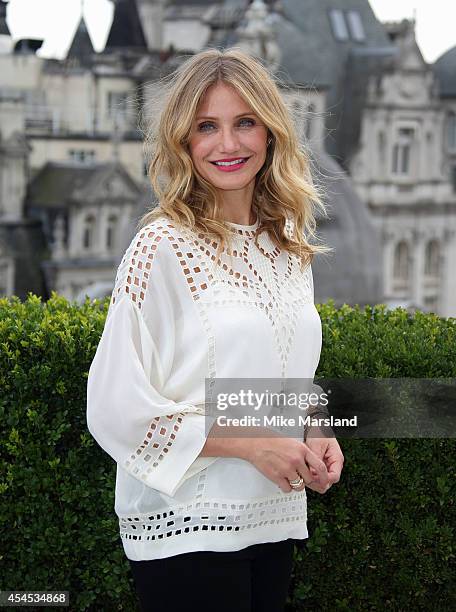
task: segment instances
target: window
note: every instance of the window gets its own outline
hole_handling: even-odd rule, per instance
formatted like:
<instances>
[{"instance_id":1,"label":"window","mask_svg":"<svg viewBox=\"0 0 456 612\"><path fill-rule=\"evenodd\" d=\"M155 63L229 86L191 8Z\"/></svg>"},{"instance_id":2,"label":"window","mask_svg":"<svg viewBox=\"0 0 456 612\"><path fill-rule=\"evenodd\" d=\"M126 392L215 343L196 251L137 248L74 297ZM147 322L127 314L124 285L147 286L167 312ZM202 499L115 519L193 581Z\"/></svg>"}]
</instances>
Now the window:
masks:
<instances>
[{"instance_id":1,"label":"window","mask_svg":"<svg viewBox=\"0 0 456 612\"><path fill-rule=\"evenodd\" d=\"M451 112L448 116L447 121L447 142L449 150L456 151L456 113Z\"/></svg>"},{"instance_id":2,"label":"window","mask_svg":"<svg viewBox=\"0 0 456 612\"><path fill-rule=\"evenodd\" d=\"M106 243L107 249L111 250L116 247L117 227L117 218L115 215L111 215L108 219L106 238Z\"/></svg>"},{"instance_id":3,"label":"window","mask_svg":"<svg viewBox=\"0 0 456 612\"><path fill-rule=\"evenodd\" d=\"M361 42L365 41L365 34L363 24L359 12L354 10L350 10L347 14L347 19L352 40L357 42Z\"/></svg>"},{"instance_id":4,"label":"window","mask_svg":"<svg viewBox=\"0 0 456 612\"><path fill-rule=\"evenodd\" d=\"M410 171L411 151L414 134L414 128L399 128L397 138L393 150L392 170L394 174L401 175L407 175Z\"/></svg>"},{"instance_id":5,"label":"window","mask_svg":"<svg viewBox=\"0 0 456 612\"><path fill-rule=\"evenodd\" d=\"M332 28L333 34L336 40L342 41L346 41L350 39L356 42L363 42L366 38L365 32L362 20L359 12L355 10L350 10L346 12L339 9L331 9L329 12L329 16Z\"/></svg>"},{"instance_id":6,"label":"window","mask_svg":"<svg viewBox=\"0 0 456 612\"><path fill-rule=\"evenodd\" d=\"M379 131L377 135L377 139L378 153L380 165L382 172L385 168L385 161L386 145L386 141L385 134L383 131Z\"/></svg>"},{"instance_id":7,"label":"window","mask_svg":"<svg viewBox=\"0 0 456 612\"><path fill-rule=\"evenodd\" d=\"M88 215L84 220L83 231L83 245L84 249L88 249L92 248L93 244L94 231L95 219L92 215Z\"/></svg>"},{"instance_id":8,"label":"window","mask_svg":"<svg viewBox=\"0 0 456 612\"><path fill-rule=\"evenodd\" d=\"M108 94L108 101L107 108L108 116L112 118L122 116L120 117L125 117L127 112L127 99L129 94L125 91L123 92L109 91Z\"/></svg>"},{"instance_id":9,"label":"window","mask_svg":"<svg viewBox=\"0 0 456 612\"><path fill-rule=\"evenodd\" d=\"M90 165L94 163L96 155L94 150L86 150L80 149L76 150L72 149L68 151L69 157L72 162L78 163L86 165Z\"/></svg>"},{"instance_id":10,"label":"window","mask_svg":"<svg viewBox=\"0 0 456 612\"><path fill-rule=\"evenodd\" d=\"M438 276L440 269L440 249L439 242L434 239L427 242L425 249L425 267L424 271L426 276Z\"/></svg>"},{"instance_id":11,"label":"window","mask_svg":"<svg viewBox=\"0 0 456 612\"><path fill-rule=\"evenodd\" d=\"M394 251L393 274L394 279L402 281L407 281L409 277L409 249L408 244L404 241L400 241L396 246Z\"/></svg>"},{"instance_id":12,"label":"window","mask_svg":"<svg viewBox=\"0 0 456 612\"><path fill-rule=\"evenodd\" d=\"M345 18L344 13L339 9L332 9L329 13L333 34L336 40L345 41L349 39L349 35Z\"/></svg>"}]
</instances>

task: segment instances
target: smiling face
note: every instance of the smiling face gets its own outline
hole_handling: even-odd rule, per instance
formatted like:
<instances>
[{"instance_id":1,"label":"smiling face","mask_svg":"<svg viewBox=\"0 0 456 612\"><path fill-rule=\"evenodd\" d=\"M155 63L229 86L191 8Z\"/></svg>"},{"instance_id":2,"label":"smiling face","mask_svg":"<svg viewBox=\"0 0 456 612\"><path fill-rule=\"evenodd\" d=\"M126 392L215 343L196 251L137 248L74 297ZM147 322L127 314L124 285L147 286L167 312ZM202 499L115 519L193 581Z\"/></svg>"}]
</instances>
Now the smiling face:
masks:
<instances>
[{"instance_id":1,"label":"smiling face","mask_svg":"<svg viewBox=\"0 0 456 612\"><path fill-rule=\"evenodd\" d=\"M209 87L199 105L193 125L189 142L189 150L194 166L203 177L215 187L222 190L225 202L229 196L228 191L234 191L238 203L241 199L245 203L251 202L256 175L265 162L267 150L267 129L251 109L237 93L234 88L223 83L218 83ZM242 158L241 164L216 166L213 162L219 160L238 160Z\"/></svg>"}]
</instances>

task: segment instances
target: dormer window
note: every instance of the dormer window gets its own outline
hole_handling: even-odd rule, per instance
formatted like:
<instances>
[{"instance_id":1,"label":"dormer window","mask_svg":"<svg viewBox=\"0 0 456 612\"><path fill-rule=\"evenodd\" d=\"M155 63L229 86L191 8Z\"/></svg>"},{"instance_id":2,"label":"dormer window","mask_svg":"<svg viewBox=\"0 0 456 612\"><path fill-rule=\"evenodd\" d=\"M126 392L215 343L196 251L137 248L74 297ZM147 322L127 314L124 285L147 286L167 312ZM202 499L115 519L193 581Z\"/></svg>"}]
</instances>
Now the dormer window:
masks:
<instances>
[{"instance_id":1,"label":"dormer window","mask_svg":"<svg viewBox=\"0 0 456 612\"><path fill-rule=\"evenodd\" d=\"M346 41L350 40L357 42L364 42L366 38L365 32L362 20L359 12L355 10L344 11L340 9L331 9L329 12L329 16L333 34L336 40L341 41Z\"/></svg>"},{"instance_id":2,"label":"dormer window","mask_svg":"<svg viewBox=\"0 0 456 612\"><path fill-rule=\"evenodd\" d=\"M329 15L334 36L337 40L341 41L345 41L349 39L349 35L347 25L343 11L339 9L330 9Z\"/></svg>"},{"instance_id":3,"label":"dormer window","mask_svg":"<svg viewBox=\"0 0 456 612\"><path fill-rule=\"evenodd\" d=\"M352 40L359 42L363 42L366 38L364 29L361 17L358 11L352 10L347 11L347 19Z\"/></svg>"}]
</instances>

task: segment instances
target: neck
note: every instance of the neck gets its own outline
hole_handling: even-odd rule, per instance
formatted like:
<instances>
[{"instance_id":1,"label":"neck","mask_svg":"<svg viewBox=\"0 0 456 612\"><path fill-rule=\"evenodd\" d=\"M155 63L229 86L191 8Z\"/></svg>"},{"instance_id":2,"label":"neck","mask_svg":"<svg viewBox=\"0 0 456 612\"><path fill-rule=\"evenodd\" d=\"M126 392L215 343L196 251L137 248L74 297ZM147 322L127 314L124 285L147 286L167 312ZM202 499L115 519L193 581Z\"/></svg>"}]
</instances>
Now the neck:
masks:
<instances>
[{"instance_id":1,"label":"neck","mask_svg":"<svg viewBox=\"0 0 456 612\"><path fill-rule=\"evenodd\" d=\"M253 199L254 181L242 188L231 190L222 190L221 196L222 215L225 221L243 225L253 225L256 221L256 214L253 209L252 205Z\"/></svg>"}]
</instances>

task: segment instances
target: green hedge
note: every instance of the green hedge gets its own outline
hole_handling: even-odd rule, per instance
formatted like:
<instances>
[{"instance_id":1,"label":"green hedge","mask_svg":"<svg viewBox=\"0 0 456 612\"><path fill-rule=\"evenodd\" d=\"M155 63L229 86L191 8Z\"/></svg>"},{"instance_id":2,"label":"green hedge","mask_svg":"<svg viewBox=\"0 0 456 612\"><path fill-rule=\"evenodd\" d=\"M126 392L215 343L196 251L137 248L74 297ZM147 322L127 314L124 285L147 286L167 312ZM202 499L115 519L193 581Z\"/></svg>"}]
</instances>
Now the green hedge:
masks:
<instances>
[{"instance_id":1,"label":"green hedge","mask_svg":"<svg viewBox=\"0 0 456 612\"><path fill-rule=\"evenodd\" d=\"M95 442L86 428L85 401L87 373L103 328L109 300L75 304L54 293L46 304L30 293L25 303L16 298L0 299L0 590L69 590L72 610L138 610L130 569L120 541L114 506L115 464ZM346 461L341 481L323 496L308 489L309 539L298 543L287 610L355 610L456 609L455 580L455 443L453 439L345 440L340 441ZM412 316L402 309L387 311L383 305L362 309L345 306L337 310L332 302L317 306L323 324L323 348L317 377L455 377L456 319L444 319L418 312Z\"/></svg>"}]
</instances>

